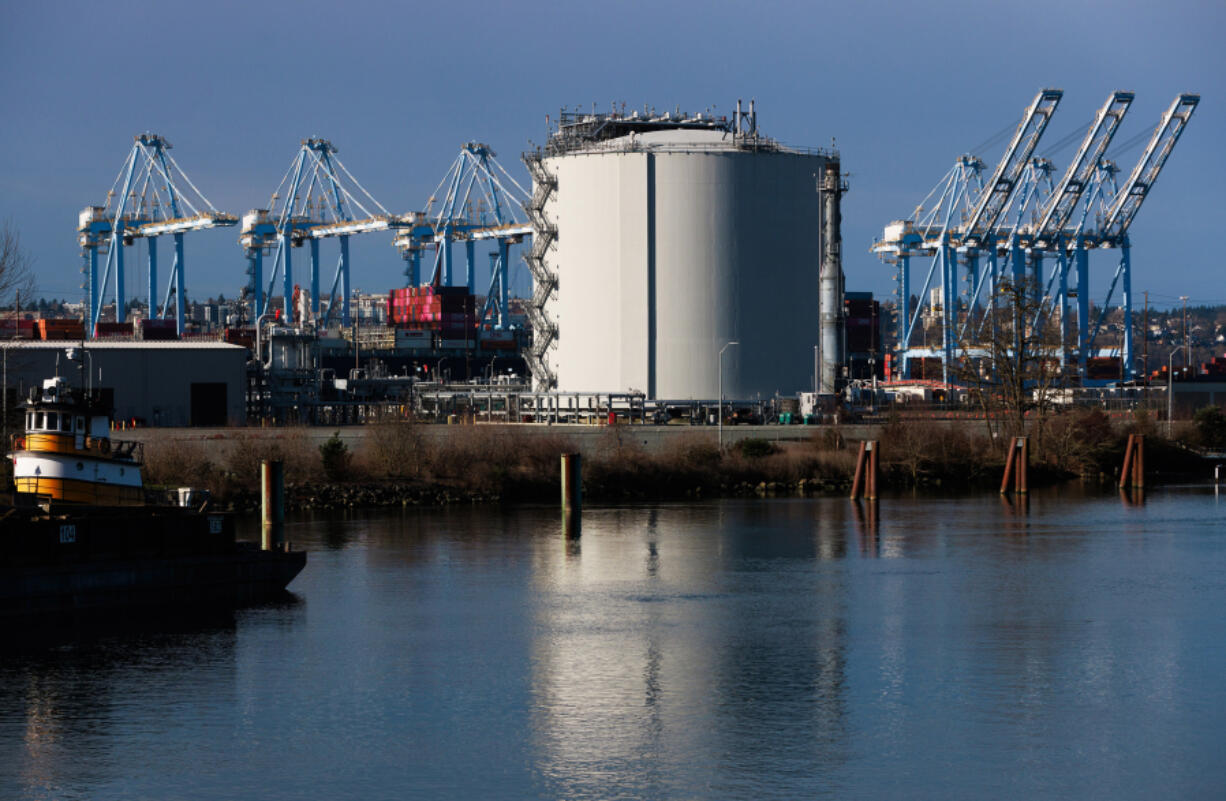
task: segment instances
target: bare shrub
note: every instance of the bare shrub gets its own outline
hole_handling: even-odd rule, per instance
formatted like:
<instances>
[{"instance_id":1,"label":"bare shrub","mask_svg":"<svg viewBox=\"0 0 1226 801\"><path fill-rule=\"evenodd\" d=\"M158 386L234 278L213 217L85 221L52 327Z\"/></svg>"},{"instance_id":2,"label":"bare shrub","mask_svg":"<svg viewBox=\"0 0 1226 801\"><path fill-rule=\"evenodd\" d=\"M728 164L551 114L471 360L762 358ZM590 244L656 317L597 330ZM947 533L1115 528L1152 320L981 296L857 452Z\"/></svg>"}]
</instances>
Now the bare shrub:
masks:
<instances>
[{"instance_id":1,"label":"bare shrub","mask_svg":"<svg viewBox=\"0 0 1226 801\"><path fill-rule=\"evenodd\" d=\"M144 480L146 485L171 487L184 486L203 486L215 492L220 489L220 468L209 459L204 444L196 442L164 439L152 439L143 446L144 460Z\"/></svg>"},{"instance_id":2,"label":"bare shrub","mask_svg":"<svg viewBox=\"0 0 1226 801\"><path fill-rule=\"evenodd\" d=\"M537 435L529 435L517 429L509 429L508 433L518 468L530 475L560 475L560 458L563 453L572 453L578 450L573 440L567 436L559 434Z\"/></svg>"},{"instance_id":3,"label":"bare shrub","mask_svg":"<svg viewBox=\"0 0 1226 801\"><path fill-rule=\"evenodd\" d=\"M623 431L621 426L611 426L599 438L589 467L585 469L585 485L593 494L611 496L647 497L659 494L662 489L661 480L671 480L676 483L684 480L679 473L664 476L657 461L648 457L638 440Z\"/></svg>"},{"instance_id":4,"label":"bare shrub","mask_svg":"<svg viewBox=\"0 0 1226 801\"><path fill-rule=\"evenodd\" d=\"M227 479L239 487L255 487L259 479L261 462L265 460L279 460L283 462L285 479L289 482L299 483L319 479L321 472L318 448L312 444L307 430L303 428L286 428L271 436L239 434L234 440L225 464Z\"/></svg>"},{"instance_id":5,"label":"bare shrub","mask_svg":"<svg viewBox=\"0 0 1226 801\"><path fill-rule=\"evenodd\" d=\"M1125 434L1137 434L1152 437L1159 433L1155 415L1146 409L1138 408L1133 411L1132 418L1125 427Z\"/></svg>"},{"instance_id":6,"label":"bare shrub","mask_svg":"<svg viewBox=\"0 0 1226 801\"><path fill-rule=\"evenodd\" d=\"M785 452L782 456L788 465L791 479L797 481L801 479L831 481L842 481L849 480L853 474L857 455L848 449L837 449L813 451L807 448L799 448Z\"/></svg>"},{"instance_id":7,"label":"bare shrub","mask_svg":"<svg viewBox=\"0 0 1226 801\"><path fill-rule=\"evenodd\" d=\"M364 447L359 460L372 476L397 479L408 478L420 478L430 468L433 454L419 425L411 420L381 422L372 426L364 441Z\"/></svg>"},{"instance_id":8,"label":"bare shrub","mask_svg":"<svg viewBox=\"0 0 1226 801\"><path fill-rule=\"evenodd\" d=\"M1053 416L1048 420L1043 445L1042 457L1058 469L1083 475L1109 470L1109 464L1116 445L1120 438L1107 415L1100 409L1067 411Z\"/></svg>"},{"instance_id":9,"label":"bare shrub","mask_svg":"<svg viewBox=\"0 0 1226 801\"><path fill-rule=\"evenodd\" d=\"M846 449L846 444L840 426L821 426L810 435L809 442L810 446L818 451L837 451Z\"/></svg>"},{"instance_id":10,"label":"bare shrub","mask_svg":"<svg viewBox=\"0 0 1226 801\"><path fill-rule=\"evenodd\" d=\"M720 461L720 454L716 441L710 435L694 433L677 436L658 458L667 467L679 472L694 473L709 472L717 468Z\"/></svg>"},{"instance_id":11,"label":"bare shrub","mask_svg":"<svg viewBox=\"0 0 1226 801\"><path fill-rule=\"evenodd\" d=\"M880 437L882 467L894 476L899 483L910 485L939 482L950 479L972 483L983 478L995 461L990 455L994 449L984 437L972 434L965 426L943 425L935 421L907 420L893 418L884 428Z\"/></svg>"},{"instance_id":12,"label":"bare shrub","mask_svg":"<svg viewBox=\"0 0 1226 801\"><path fill-rule=\"evenodd\" d=\"M536 496L557 488L560 474L560 454L576 450L573 442L564 436L555 434L539 435L522 431L510 426L459 426L449 428L431 456L430 475L437 480L467 487L477 491L505 496Z\"/></svg>"},{"instance_id":13,"label":"bare shrub","mask_svg":"<svg viewBox=\"0 0 1226 801\"><path fill-rule=\"evenodd\" d=\"M747 438L739 441L734 447L740 456L749 459L763 459L781 452L778 446L770 440L757 438Z\"/></svg>"}]
</instances>

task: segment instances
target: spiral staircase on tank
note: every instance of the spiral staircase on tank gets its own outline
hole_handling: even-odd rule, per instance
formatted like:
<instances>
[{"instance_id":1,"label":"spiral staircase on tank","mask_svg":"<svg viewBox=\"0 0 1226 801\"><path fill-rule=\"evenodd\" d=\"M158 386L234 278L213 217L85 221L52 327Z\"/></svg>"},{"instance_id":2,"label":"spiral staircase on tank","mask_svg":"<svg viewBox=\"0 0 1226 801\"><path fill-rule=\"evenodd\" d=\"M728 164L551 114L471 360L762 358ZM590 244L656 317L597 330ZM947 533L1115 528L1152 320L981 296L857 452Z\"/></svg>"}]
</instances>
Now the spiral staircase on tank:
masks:
<instances>
[{"instance_id":1,"label":"spiral staircase on tank","mask_svg":"<svg viewBox=\"0 0 1226 801\"><path fill-rule=\"evenodd\" d=\"M557 229L545 214L544 210L550 197L557 188L557 179L545 166L542 152L532 152L524 155L523 159L533 180L534 192L525 208L533 228L532 249L523 257L531 272L534 282L534 291L528 311L528 316L533 328L533 340L531 346L523 350L523 355L532 373L534 386L537 391L548 391L557 386L557 379L548 362L549 351L558 336L558 328L546 313L546 305L558 289L558 276L546 260L547 253L557 235Z\"/></svg>"}]
</instances>

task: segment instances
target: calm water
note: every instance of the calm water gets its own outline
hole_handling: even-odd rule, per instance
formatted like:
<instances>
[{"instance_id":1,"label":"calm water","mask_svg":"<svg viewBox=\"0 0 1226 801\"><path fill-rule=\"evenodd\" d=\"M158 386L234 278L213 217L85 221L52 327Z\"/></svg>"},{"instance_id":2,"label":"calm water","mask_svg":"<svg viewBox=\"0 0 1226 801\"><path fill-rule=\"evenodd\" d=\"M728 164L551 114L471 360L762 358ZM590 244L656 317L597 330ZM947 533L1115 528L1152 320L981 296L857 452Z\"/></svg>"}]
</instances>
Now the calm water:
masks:
<instances>
[{"instance_id":1,"label":"calm water","mask_svg":"<svg viewBox=\"0 0 1226 801\"><path fill-rule=\"evenodd\" d=\"M1144 507L1128 507L1117 498L1036 497L1023 515L995 498L883 501L875 524L841 500L730 502L587 510L581 540L567 541L553 509L453 510L295 522L289 536L313 552L288 602L216 616L52 635L0 649L0 798L163 799L641 798L645 799L854 798L1226 798L1226 501L1203 489L1152 494Z\"/></svg>"}]
</instances>

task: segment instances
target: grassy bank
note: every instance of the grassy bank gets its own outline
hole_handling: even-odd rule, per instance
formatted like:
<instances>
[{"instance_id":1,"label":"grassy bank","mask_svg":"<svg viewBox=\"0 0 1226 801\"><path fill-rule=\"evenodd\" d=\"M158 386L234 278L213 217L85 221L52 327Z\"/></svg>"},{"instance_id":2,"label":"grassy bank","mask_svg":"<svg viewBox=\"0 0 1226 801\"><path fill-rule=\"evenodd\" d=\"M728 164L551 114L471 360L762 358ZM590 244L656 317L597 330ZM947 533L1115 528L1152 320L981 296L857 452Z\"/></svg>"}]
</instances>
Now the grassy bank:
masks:
<instances>
[{"instance_id":1,"label":"grassy bank","mask_svg":"<svg viewBox=\"0 0 1226 801\"><path fill-rule=\"evenodd\" d=\"M337 438L317 447L302 429L285 429L275 437L237 437L225 451L197 442L147 442L147 480L150 485L207 487L222 503L238 509L255 508L260 460L281 459L285 464L289 508L425 505L478 501L499 502L555 501L559 494L559 454L578 450L565 433L527 436L521 428L494 425L453 427L445 437L425 437L421 425L400 422L377 424L356 453ZM614 426L607 429L584 463L584 496L596 502L758 495L841 495L850 489L858 442L846 440L837 427L814 428L808 440L782 443L745 439L721 455L710 430L680 436L665 449L647 452L631 429ZM1200 435L1195 427L1178 428L1174 440L1166 440L1148 417L1140 416L1120 427L1097 411L1053 415L1030 427L1033 457L1031 483L1038 486L1080 476L1109 483L1117 475L1129 433L1147 434L1147 467L1158 478L1202 470L1197 457L1185 448ZM973 423L957 429L920 422L892 420L880 429L882 484L886 490L928 487L959 491L997 488L1003 467L1002 438Z\"/></svg>"}]
</instances>

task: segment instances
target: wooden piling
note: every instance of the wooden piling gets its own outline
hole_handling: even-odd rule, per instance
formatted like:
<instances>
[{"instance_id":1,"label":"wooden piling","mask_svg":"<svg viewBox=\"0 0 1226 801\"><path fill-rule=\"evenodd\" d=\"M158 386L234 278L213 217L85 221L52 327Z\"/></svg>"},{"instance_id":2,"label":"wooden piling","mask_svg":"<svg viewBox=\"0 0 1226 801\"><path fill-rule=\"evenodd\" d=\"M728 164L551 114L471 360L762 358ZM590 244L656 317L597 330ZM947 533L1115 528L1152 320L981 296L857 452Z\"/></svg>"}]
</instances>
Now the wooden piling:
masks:
<instances>
[{"instance_id":1,"label":"wooden piling","mask_svg":"<svg viewBox=\"0 0 1226 801\"><path fill-rule=\"evenodd\" d=\"M1000 494L1004 495L1008 494L1013 473L1015 458L1016 442L1015 440L1010 443L1007 451L1004 474L1003 475L1000 490Z\"/></svg>"},{"instance_id":2,"label":"wooden piling","mask_svg":"<svg viewBox=\"0 0 1226 801\"><path fill-rule=\"evenodd\" d=\"M1120 475L1119 484L1119 489L1124 489L1128 486L1132 479L1132 466L1135 438L1135 434L1129 434L1126 445L1124 459Z\"/></svg>"},{"instance_id":3,"label":"wooden piling","mask_svg":"<svg viewBox=\"0 0 1226 801\"><path fill-rule=\"evenodd\" d=\"M1029 461L1028 444L1028 437L1020 437L1018 445L1018 465L1015 473L1017 477L1017 491L1020 495L1028 493L1028 465Z\"/></svg>"},{"instance_id":4,"label":"wooden piling","mask_svg":"<svg viewBox=\"0 0 1226 801\"><path fill-rule=\"evenodd\" d=\"M1144 489L1145 484L1144 479L1144 435L1137 435L1134 443L1135 453L1133 460L1133 487L1137 489Z\"/></svg>"},{"instance_id":5,"label":"wooden piling","mask_svg":"<svg viewBox=\"0 0 1226 801\"><path fill-rule=\"evenodd\" d=\"M1119 485L1120 489L1130 488L1144 489L1144 435L1130 434L1127 441L1124 460L1121 470Z\"/></svg>"},{"instance_id":6,"label":"wooden piling","mask_svg":"<svg viewBox=\"0 0 1226 801\"><path fill-rule=\"evenodd\" d=\"M866 443L866 447L868 463L867 468L867 499L871 501L876 501L878 497L878 482L879 472L878 468L879 464L878 459L879 449L877 440L873 440Z\"/></svg>"},{"instance_id":7,"label":"wooden piling","mask_svg":"<svg viewBox=\"0 0 1226 801\"><path fill-rule=\"evenodd\" d=\"M860 441L856 464L850 496L852 500L857 500L860 496L862 481L864 476L865 468L866 442Z\"/></svg>"},{"instance_id":8,"label":"wooden piling","mask_svg":"<svg viewBox=\"0 0 1226 801\"><path fill-rule=\"evenodd\" d=\"M262 530L261 543L263 550L273 550L281 547L284 540L284 477L283 462L279 460L262 460L261 465L261 496Z\"/></svg>"},{"instance_id":9,"label":"wooden piling","mask_svg":"<svg viewBox=\"0 0 1226 801\"><path fill-rule=\"evenodd\" d=\"M1010 483L1012 479L1012 491L1018 494L1028 494L1028 437L1014 437L1010 445L1006 456L1005 471L1001 481L1000 494L1006 494L1010 492Z\"/></svg>"}]
</instances>

